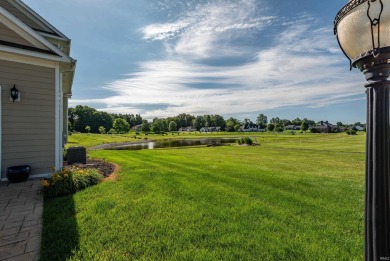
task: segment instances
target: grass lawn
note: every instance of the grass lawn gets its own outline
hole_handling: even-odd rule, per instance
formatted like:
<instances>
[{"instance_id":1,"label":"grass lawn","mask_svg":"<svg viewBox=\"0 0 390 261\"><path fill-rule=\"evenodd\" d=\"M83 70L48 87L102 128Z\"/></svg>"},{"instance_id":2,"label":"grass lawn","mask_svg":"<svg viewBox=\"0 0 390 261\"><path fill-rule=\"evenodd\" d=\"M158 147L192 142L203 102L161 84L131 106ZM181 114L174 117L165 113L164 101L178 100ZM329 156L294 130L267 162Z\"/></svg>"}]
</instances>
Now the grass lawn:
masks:
<instances>
[{"instance_id":1,"label":"grass lawn","mask_svg":"<svg viewBox=\"0 0 390 261\"><path fill-rule=\"evenodd\" d=\"M364 208L364 135L350 136L343 134L321 135L317 134L287 135L260 134L256 139L262 146L245 147L233 146L202 148L168 149L133 151L90 151L92 157L105 159L121 166L117 181L106 182L71 196L46 201L44 207L44 218L41 260L160 260L359 260L363 260Z\"/></svg>"}]
</instances>

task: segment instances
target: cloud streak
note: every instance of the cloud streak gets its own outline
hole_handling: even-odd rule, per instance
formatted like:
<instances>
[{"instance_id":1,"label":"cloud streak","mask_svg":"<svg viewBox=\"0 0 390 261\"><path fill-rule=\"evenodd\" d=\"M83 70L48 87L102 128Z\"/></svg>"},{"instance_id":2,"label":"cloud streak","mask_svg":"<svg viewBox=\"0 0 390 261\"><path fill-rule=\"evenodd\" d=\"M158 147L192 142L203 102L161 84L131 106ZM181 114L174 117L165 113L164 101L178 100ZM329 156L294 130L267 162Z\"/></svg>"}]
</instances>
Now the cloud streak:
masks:
<instances>
[{"instance_id":1,"label":"cloud streak","mask_svg":"<svg viewBox=\"0 0 390 261\"><path fill-rule=\"evenodd\" d=\"M272 16L268 16L256 17L256 0L240 0L238 1L215 1L205 4L195 6L191 11L186 12L176 20L172 22L160 24L154 24L143 27L141 31L145 40L158 41L166 41L167 50L170 54L191 56L194 59L207 58L211 55L228 56L236 56L242 54L235 49L222 43L231 41L232 39L241 37L250 30L260 30L276 18Z\"/></svg>"},{"instance_id":2,"label":"cloud streak","mask_svg":"<svg viewBox=\"0 0 390 261\"><path fill-rule=\"evenodd\" d=\"M361 80L356 73L344 78L348 68L347 62L340 54L335 43L331 30L316 26L316 20L308 15L298 17L294 20L284 21L283 19L265 15L259 16L259 10L255 8L257 1L244 0L240 1L218 1L196 6L173 22L149 25L140 29L145 40L164 42L166 54L164 59L139 63L139 71L127 74L122 79L107 84L103 88L113 91L115 95L104 99L72 100L72 104L86 103L99 104L101 110L129 113L139 113L148 118L172 116L184 112L197 115L208 114L218 114L227 115L260 111L287 106L319 107L359 99L362 90L357 87ZM268 39L271 44L260 46L235 46L234 41L249 34L253 35L264 30L274 30L276 20L281 28ZM245 56L247 61L228 66L222 64L212 65L203 61L209 59L238 57ZM145 104L149 105L147 110Z\"/></svg>"}]
</instances>

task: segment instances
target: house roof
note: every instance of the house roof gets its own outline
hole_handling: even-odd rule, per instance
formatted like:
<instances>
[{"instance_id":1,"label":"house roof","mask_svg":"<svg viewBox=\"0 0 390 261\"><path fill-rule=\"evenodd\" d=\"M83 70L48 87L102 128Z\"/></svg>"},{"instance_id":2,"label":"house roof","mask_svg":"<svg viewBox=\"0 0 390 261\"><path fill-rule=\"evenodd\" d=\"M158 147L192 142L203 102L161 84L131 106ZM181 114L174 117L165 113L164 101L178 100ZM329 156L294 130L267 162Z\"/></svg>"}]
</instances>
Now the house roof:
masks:
<instances>
[{"instance_id":1,"label":"house roof","mask_svg":"<svg viewBox=\"0 0 390 261\"><path fill-rule=\"evenodd\" d=\"M331 126L323 125L318 125L311 128L320 129L326 129Z\"/></svg>"},{"instance_id":2,"label":"house roof","mask_svg":"<svg viewBox=\"0 0 390 261\"><path fill-rule=\"evenodd\" d=\"M71 40L45 20L29 7L20 0L0 0L0 23L2 27L8 34L6 38L0 38L0 52L5 52L12 53L60 62L60 69L63 74L63 91L65 95L70 96L76 62L77 61L69 56Z\"/></svg>"}]
</instances>

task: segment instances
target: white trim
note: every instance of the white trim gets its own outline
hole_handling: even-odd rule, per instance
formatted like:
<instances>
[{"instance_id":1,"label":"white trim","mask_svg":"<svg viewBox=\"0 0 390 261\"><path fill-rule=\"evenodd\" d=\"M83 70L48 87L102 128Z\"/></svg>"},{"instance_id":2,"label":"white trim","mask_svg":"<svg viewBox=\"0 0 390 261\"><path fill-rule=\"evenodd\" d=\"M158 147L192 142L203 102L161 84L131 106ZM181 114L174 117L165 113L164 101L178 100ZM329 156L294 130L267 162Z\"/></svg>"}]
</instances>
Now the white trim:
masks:
<instances>
[{"instance_id":1,"label":"white trim","mask_svg":"<svg viewBox=\"0 0 390 261\"><path fill-rule=\"evenodd\" d=\"M26 50L25 50L18 48L1 45L0 46L0 51L12 53L32 57L46 59L46 60L59 61L68 62L63 59L63 58L59 56L53 55L37 52Z\"/></svg>"},{"instance_id":2,"label":"white trim","mask_svg":"<svg viewBox=\"0 0 390 261\"><path fill-rule=\"evenodd\" d=\"M64 38L59 36L44 32L38 31L37 31L40 35L48 37L54 39L66 42L70 42L70 39Z\"/></svg>"},{"instance_id":3,"label":"white trim","mask_svg":"<svg viewBox=\"0 0 390 261\"><path fill-rule=\"evenodd\" d=\"M32 29L14 16L7 11L7 10L0 6L0 17L3 16L2 22L8 27L14 31L22 37L37 47L43 49L47 48L47 49L52 51L60 56L64 62L70 62L73 60L69 56L64 53L47 40L41 35Z\"/></svg>"},{"instance_id":4,"label":"white trim","mask_svg":"<svg viewBox=\"0 0 390 261\"><path fill-rule=\"evenodd\" d=\"M33 65L47 67L52 68L56 68L57 62L47 60L43 60L38 58L32 57L27 57L19 54L15 54L6 52L1 52L0 50L0 59L8 61L21 63ZM0 48L1 50L1 46Z\"/></svg>"},{"instance_id":5,"label":"white trim","mask_svg":"<svg viewBox=\"0 0 390 261\"><path fill-rule=\"evenodd\" d=\"M59 89L59 129L59 135L60 147L55 149L59 149L59 165L60 163L59 169L61 169L63 165L63 155L64 135L64 131L63 120L64 122L63 108L64 104L63 103L62 84L62 76L63 76L62 72L59 72L59 79L60 84Z\"/></svg>"},{"instance_id":6,"label":"white trim","mask_svg":"<svg viewBox=\"0 0 390 261\"><path fill-rule=\"evenodd\" d=\"M58 63L55 69L55 149L55 169L56 171L60 170L61 166L61 159L60 159L62 152L61 154L62 148L61 143L61 131L60 126L61 128L60 117L61 108L60 110L61 102L60 98L61 94L61 82L60 67Z\"/></svg>"},{"instance_id":7,"label":"white trim","mask_svg":"<svg viewBox=\"0 0 390 261\"><path fill-rule=\"evenodd\" d=\"M47 178L51 177L52 173L47 173L45 174L37 174L31 175L30 174L29 179L40 178Z\"/></svg>"}]
</instances>

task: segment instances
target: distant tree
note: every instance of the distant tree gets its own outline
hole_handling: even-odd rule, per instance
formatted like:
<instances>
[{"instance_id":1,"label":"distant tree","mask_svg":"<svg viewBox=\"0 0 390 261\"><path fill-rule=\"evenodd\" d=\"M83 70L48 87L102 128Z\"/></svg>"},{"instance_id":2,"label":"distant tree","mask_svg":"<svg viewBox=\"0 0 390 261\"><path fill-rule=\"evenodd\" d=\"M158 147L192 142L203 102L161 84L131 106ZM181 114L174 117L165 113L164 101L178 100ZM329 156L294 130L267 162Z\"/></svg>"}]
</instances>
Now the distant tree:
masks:
<instances>
[{"instance_id":1,"label":"distant tree","mask_svg":"<svg viewBox=\"0 0 390 261\"><path fill-rule=\"evenodd\" d=\"M335 124L339 127L343 127L344 125L342 122L338 122Z\"/></svg>"},{"instance_id":2,"label":"distant tree","mask_svg":"<svg viewBox=\"0 0 390 261\"><path fill-rule=\"evenodd\" d=\"M80 132L88 132L85 128L89 125L90 129L89 132L98 133L99 131L99 127L101 126L105 127L106 130L112 128L113 120L112 115L106 112L98 111L96 109L86 106L78 105L74 108L69 108L68 113L68 119L71 124L71 129Z\"/></svg>"},{"instance_id":3,"label":"distant tree","mask_svg":"<svg viewBox=\"0 0 390 261\"><path fill-rule=\"evenodd\" d=\"M219 115L215 114L217 115L212 115L210 116L211 122L211 126L214 127L220 127L222 131L224 131L226 127L226 123L223 117Z\"/></svg>"},{"instance_id":4,"label":"distant tree","mask_svg":"<svg viewBox=\"0 0 390 261\"><path fill-rule=\"evenodd\" d=\"M75 112L75 109L73 108L69 108L68 111L68 131L72 131L74 130L75 122L76 121L78 117Z\"/></svg>"},{"instance_id":5,"label":"distant tree","mask_svg":"<svg viewBox=\"0 0 390 261\"><path fill-rule=\"evenodd\" d=\"M301 126L301 130L304 131L308 130L309 126L309 125L306 121L302 121Z\"/></svg>"},{"instance_id":6,"label":"distant tree","mask_svg":"<svg viewBox=\"0 0 390 261\"><path fill-rule=\"evenodd\" d=\"M138 125L142 124L143 119L142 118L140 114L136 114L135 119L135 124Z\"/></svg>"},{"instance_id":7,"label":"distant tree","mask_svg":"<svg viewBox=\"0 0 390 261\"><path fill-rule=\"evenodd\" d=\"M275 130L275 124L273 123L269 123L267 126L267 130L271 132Z\"/></svg>"},{"instance_id":8,"label":"distant tree","mask_svg":"<svg viewBox=\"0 0 390 261\"><path fill-rule=\"evenodd\" d=\"M181 113L183 114L180 114L175 117L174 118L178 128L191 126L192 122L192 121L195 117L191 115L185 113Z\"/></svg>"},{"instance_id":9,"label":"distant tree","mask_svg":"<svg viewBox=\"0 0 390 261\"><path fill-rule=\"evenodd\" d=\"M238 125L238 129L237 130L239 129L240 125L241 125L239 120L235 118L231 117L225 121L225 126L226 126L225 130L229 132L233 132L236 131L235 126Z\"/></svg>"},{"instance_id":10,"label":"distant tree","mask_svg":"<svg viewBox=\"0 0 390 261\"><path fill-rule=\"evenodd\" d=\"M259 115L256 120L256 124L262 129L265 129L266 128L268 123L267 116L263 114L259 114Z\"/></svg>"},{"instance_id":11,"label":"distant tree","mask_svg":"<svg viewBox=\"0 0 390 261\"><path fill-rule=\"evenodd\" d=\"M161 130L159 125L156 121L156 123L152 123L150 127L150 130L155 133L159 133Z\"/></svg>"},{"instance_id":12,"label":"distant tree","mask_svg":"<svg viewBox=\"0 0 390 261\"><path fill-rule=\"evenodd\" d=\"M101 134L105 134L106 132L106 130L104 126L100 126L99 129L99 133Z\"/></svg>"},{"instance_id":13,"label":"distant tree","mask_svg":"<svg viewBox=\"0 0 390 261\"><path fill-rule=\"evenodd\" d=\"M116 118L113 123L113 127L117 133L126 133L130 130L130 126L124 119L120 118Z\"/></svg>"},{"instance_id":14,"label":"distant tree","mask_svg":"<svg viewBox=\"0 0 390 261\"><path fill-rule=\"evenodd\" d=\"M146 132L150 131L150 126L148 121L147 120L143 120L141 126L141 131Z\"/></svg>"},{"instance_id":15,"label":"distant tree","mask_svg":"<svg viewBox=\"0 0 390 261\"><path fill-rule=\"evenodd\" d=\"M152 132L157 133L165 131L165 125L164 127L165 119L161 119L155 118L153 121L153 122L150 128Z\"/></svg>"},{"instance_id":16,"label":"distant tree","mask_svg":"<svg viewBox=\"0 0 390 261\"><path fill-rule=\"evenodd\" d=\"M198 130L198 132L201 128L205 127L205 121L203 117L204 116L198 116L192 120L192 126Z\"/></svg>"},{"instance_id":17,"label":"distant tree","mask_svg":"<svg viewBox=\"0 0 390 261\"><path fill-rule=\"evenodd\" d=\"M236 124L234 127L234 130L237 131L240 129L241 125L240 124Z\"/></svg>"},{"instance_id":18,"label":"distant tree","mask_svg":"<svg viewBox=\"0 0 390 261\"><path fill-rule=\"evenodd\" d=\"M315 126L316 125L315 121L307 119L308 118L305 118L302 120L307 122L309 126Z\"/></svg>"},{"instance_id":19,"label":"distant tree","mask_svg":"<svg viewBox=\"0 0 390 261\"><path fill-rule=\"evenodd\" d=\"M286 119L281 119L280 122L280 127L282 127L287 126L292 124L292 122L290 120Z\"/></svg>"},{"instance_id":20,"label":"distant tree","mask_svg":"<svg viewBox=\"0 0 390 261\"><path fill-rule=\"evenodd\" d=\"M234 132L236 130L234 129L235 123L232 121L227 121L226 126L226 131L230 132Z\"/></svg>"},{"instance_id":21,"label":"distant tree","mask_svg":"<svg viewBox=\"0 0 390 261\"><path fill-rule=\"evenodd\" d=\"M204 127L211 127L211 119L210 115L205 115L203 116L204 122Z\"/></svg>"},{"instance_id":22,"label":"distant tree","mask_svg":"<svg viewBox=\"0 0 390 261\"><path fill-rule=\"evenodd\" d=\"M276 127L280 125L280 119L277 117L275 117L271 119L270 122L270 123L274 125L274 127Z\"/></svg>"},{"instance_id":23,"label":"distant tree","mask_svg":"<svg viewBox=\"0 0 390 261\"><path fill-rule=\"evenodd\" d=\"M171 121L169 124L168 128L170 132L177 131L177 125L175 121Z\"/></svg>"},{"instance_id":24,"label":"distant tree","mask_svg":"<svg viewBox=\"0 0 390 261\"><path fill-rule=\"evenodd\" d=\"M77 105L72 111L72 119L74 122L74 130L75 130L79 132L88 132L86 129L86 126L90 126L89 132L90 131L91 131L91 127L93 124L93 115L96 110L92 108L87 106Z\"/></svg>"},{"instance_id":25,"label":"distant tree","mask_svg":"<svg viewBox=\"0 0 390 261\"><path fill-rule=\"evenodd\" d=\"M160 119L160 123L161 131L168 131L168 124L165 119Z\"/></svg>"},{"instance_id":26,"label":"distant tree","mask_svg":"<svg viewBox=\"0 0 390 261\"><path fill-rule=\"evenodd\" d=\"M278 132L283 132L284 130L284 128L280 126L279 126L275 128L275 131Z\"/></svg>"},{"instance_id":27,"label":"distant tree","mask_svg":"<svg viewBox=\"0 0 390 261\"><path fill-rule=\"evenodd\" d=\"M91 129L91 128L88 124L85 128L85 129L89 134Z\"/></svg>"},{"instance_id":28,"label":"distant tree","mask_svg":"<svg viewBox=\"0 0 390 261\"><path fill-rule=\"evenodd\" d=\"M294 125L300 126L302 124L302 120L299 118L297 118L293 120L290 122Z\"/></svg>"},{"instance_id":29,"label":"distant tree","mask_svg":"<svg viewBox=\"0 0 390 261\"><path fill-rule=\"evenodd\" d=\"M107 130L113 127L113 117L109 113L101 111L95 111L91 116L91 132L95 133L99 133L99 127L102 126Z\"/></svg>"}]
</instances>

